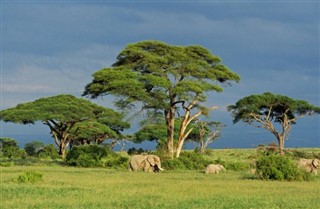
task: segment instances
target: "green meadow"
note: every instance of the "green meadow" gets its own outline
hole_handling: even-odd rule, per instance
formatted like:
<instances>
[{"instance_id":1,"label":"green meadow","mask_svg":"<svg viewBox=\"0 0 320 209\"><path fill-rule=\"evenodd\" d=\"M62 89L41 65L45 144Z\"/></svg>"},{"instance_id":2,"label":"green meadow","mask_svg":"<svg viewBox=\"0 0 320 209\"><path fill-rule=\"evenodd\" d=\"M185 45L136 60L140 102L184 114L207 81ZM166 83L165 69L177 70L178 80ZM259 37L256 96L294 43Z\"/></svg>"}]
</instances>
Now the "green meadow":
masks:
<instances>
[{"instance_id":1,"label":"green meadow","mask_svg":"<svg viewBox=\"0 0 320 209\"><path fill-rule=\"evenodd\" d=\"M7 167L0 167L1 174L0 185L0 208L7 209L17 209L74 208L92 209L96 208L117 209L121 208L140 209L152 209L156 208L167 209L189 208L200 209L224 208L229 209L235 208L244 209L254 208L276 209L284 208L293 209L297 208L306 209L320 209L320 176L315 177L312 181L299 181L295 182L281 181L265 181L258 179L249 171L228 171L224 173L207 175L201 170L184 170L166 171L159 173L129 172L125 169L114 170L102 168L80 168L65 166L61 166L57 164L34 164L29 166L15 165ZM235 150L229 149L214 151L212 157L227 161L246 160L250 163L255 150ZM21 183L16 179L27 172L36 172L42 174L42 180L32 183Z\"/></svg>"}]
</instances>

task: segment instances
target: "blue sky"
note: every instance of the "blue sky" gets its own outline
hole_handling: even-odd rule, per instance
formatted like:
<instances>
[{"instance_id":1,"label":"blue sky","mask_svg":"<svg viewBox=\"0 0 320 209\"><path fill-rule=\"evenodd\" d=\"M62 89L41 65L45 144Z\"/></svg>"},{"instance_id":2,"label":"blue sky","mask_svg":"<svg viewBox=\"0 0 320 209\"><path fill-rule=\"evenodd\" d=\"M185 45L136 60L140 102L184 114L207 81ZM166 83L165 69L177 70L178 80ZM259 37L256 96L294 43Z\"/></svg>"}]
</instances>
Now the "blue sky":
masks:
<instances>
[{"instance_id":1,"label":"blue sky","mask_svg":"<svg viewBox=\"0 0 320 209\"><path fill-rule=\"evenodd\" d=\"M12 107L18 104L43 97L66 93L78 96L82 94L85 85L91 81L91 75L98 70L114 63L117 55L127 44L144 40L160 40L173 45L202 45L221 58L224 64L242 77L240 83L225 87L223 93L210 94L208 105L219 105L220 109L210 114L210 120L221 121L227 125L220 140L216 143L216 147L252 147L262 143L270 143L276 139L264 129L255 129L240 123L235 125L225 107L243 97L253 94L259 94L267 91L309 101L311 104L320 105L319 47L320 19L320 3L315 1L173 1L27 1L3 1L1 3L1 109ZM307 146L320 146L319 116L300 119L293 128L290 138L286 145L294 147ZM30 139L37 135L49 137L49 129L42 124L24 126L1 122L1 136L11 136L21 141ZM112 108L110 97L92 101Z\"/></svg>"}]
</instances>

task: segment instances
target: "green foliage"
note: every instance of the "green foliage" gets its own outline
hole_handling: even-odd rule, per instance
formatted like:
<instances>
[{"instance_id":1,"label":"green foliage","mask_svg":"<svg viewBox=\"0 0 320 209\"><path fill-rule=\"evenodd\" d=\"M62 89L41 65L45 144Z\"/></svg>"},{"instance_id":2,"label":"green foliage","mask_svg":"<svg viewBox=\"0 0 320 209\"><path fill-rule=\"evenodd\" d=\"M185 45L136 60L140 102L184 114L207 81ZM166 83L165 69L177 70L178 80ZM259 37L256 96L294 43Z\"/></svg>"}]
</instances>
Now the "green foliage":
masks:
<instances>
[{"instance_id":1,"label":"green foliage","mask_svg":"<svg viewBox=\"0 0 320 209\"><path fill-rule=\"evenodd\" d=\"M127 153L130 155L143 154L141 153L147 152L141 148L137 149L133 147L129 149L128 149Z\"/></svg>"},{"instance_id":2,"label":"green foliage","mask_svg":"<svg viewBox=\"0 0 320 209\"><path fill-rule=\"evenodd\" d=\"M41 158L57 159L61 158L60 157L58 153L58 151L53 144L50 144L46 146L38 152L38 157Z\"/></svg>"},{"instance_id":3,"label":"green foliage","mask_svg":"<svg viewBox=\"0 0 320 209\"><path fill-rule=\"evenodd\" d=\"M112 94L115 98L115 105L123 110L131 110L136 107L142 107L142 110L154 110L162 113L167 130L154 138L156 130L148 129L150 134L138 136L137 139L150 140L158 139L163 140L162 135L166 135L167 144L173 145L173 130L175 118L175 110L182 107L186 111L191 109L200 111L201 114L206 115L208 114L209 109L203 106L209 92L220 92L224 90L219 84L232 81L239 81L240 77L222 64L220 58L214 55L204 47L198 46L172 46L159 41L148 40L127 45L125 49L121 51L117 57L117 61L111 67L102 69L93 74L93 81L87 85L83 94L92 98ZM173 156L173 148L169 151Z\"/></svg>"},{"instance_id":4,"label":"green foliage","mask_svg":"<svg viewBox=\"0 0 320 209\"><path fill-rule=\"evenodd\" d=\"M17 142L13 139L9 138L0 138L0 157L13 158L19 158L23 156L24 154L25 153L21 150L20 149Z\"/></svg>"},{"instance_id":5,"label":"green foliage","mask_svg":"<svg viewBox=\"0 0 320 209\"><path fill-rule=\"evenodd\" d=\"M32 141L34 142L27 143L25 144L24 149L26 153L30 156L37 156L40 151L45 147L44 143L39 141Z\"/></svg>"},{"instance_id":6,"label":"green foliage","mask_svg":"<svg viewBox=\"0 0 320 209\"><path fill-rule=\"evenodd\" d=\"M281 95L276 95L268 92L260 95L252 95L241 99L237 101L235 105L228 106L228 110L233 113L234 120L234 124L241 120L244 122L251 123L254 119L252 113L262 116L268 116L275 122L282 122L286 116L290 121L298 116L318 114L320 113L320 107L312 105L305 101L301 100L297 100Z\"/></svg>"},{"instance_id":7,"label":"green foliage","mask_svg":"<svg viewBox=\"0 0 320 209\"><path fill-rule=\"evenodd\" d=\"M250 169L250 163L237 160L223 160L220 158L219 158L214 161L214 164L219 164L223 165L226 169L226 170L241 171L245 171L249 169Z\"/></svg>"},{"instance_id":8,"label":"green foliage","mask_svg":"<svg viewBox=\"0 0 320 209\"><path fill-rule=\"evenodd\" d=\"M138 143L140 143L145 140L154 141L154 140L157 141L163 139L167 137L167 132L165 124L164 123L156 124L146 124L138 131L134 134L134 138L133 142Z\"/></svg>"},{"instance_id":9,"label":"green foliage","mask_svg":"<svg viewBox=\"0 0 320 209\"><path fill-rule=\"evenodd\" d=\"M242 121L256 127L265 129L272 133L277 139L279 147L279 151L283 153L284 146L284 142L288 137L288 133L291 131L292 125L296 124L296 120L307 115L312 115L320 113L320 107L309 104L307 101L293 99L286 96L281 95L277 95L267 92L260 95L253 95L245 97L237 101L235 105L228 106L228 111L232 113L234 123ZM280 126L275 126L276 123L280 124Z\"/></svg>"},{"instance_id":10,"label":"green foliage","mask_svg":"<svg viewBox=\"0 0 320 209\"><path fill-rule=\"evenodd\" d=\"M10 167L15 165L15 163L11 161L7 161L9 162L0 162L0 167Z\"/></svg>"},{"instance_id":11,"label":"green foliage","mask_svg":"<svg viewBox=\"0 0 320 209\"><path fill-rule=\"evenodd\" d=\"M118 138L119 136L116 131L113 130L108 126L102 123L100 123L96 121L86 121L82 122L76 123L70 131L70 136L73 140L72 139L72 144L74 145L95 144L99 144L103 142L106 138Z\"/></svg>"},{"instance_id":12,"label":"green foliage","mask_svg":"<svg viewBox=\"0 0 320 209\"><path fill-rule=\"evenodd\" d=\"M68 153L66 158L66 162L70 165L74 166L87 167L102 167L101 160L104 157L108 156L108 153L110 153L109 149L106 148L101 146L93 145L85 145L81 146L74 146Z\"/></svg>"},{"instance_id":13,"label":"green foliage","mask_svg":"<svg viewBox=\"0 0 320 209\"><path fill-rule=\"evenodd\" d=\"M166 159L162 161L162 167L166 169L167 170L185 170L187 169L185 165L181 162L180 158L175 158L177 159Z\"/></svg>"},{"instance_id":14,"label":"green foliage","mask_svg":"<svg viewBox=\"0 0 320 209\"><path fill-rule=\"evenodd\" d=\"M292 150L288 150L287 153L288 155L292 155L293 157L298 159L303 158L308 159L312 159L316 158L320 159L320 152L308 152L304 150L299 150L296 149Z\"/></svg>"},{"instance_id":15,"label":"green foliage","mask_svg":"<svg viewBox=\"0 0 320 209\"><path fill-rule=\"evenodd\" d=\"M101 146L95 145L84 145L80 146L77 146L73 147L67 155L66 161L69 165L81 167L102 167L115 168L124 167L124 163L127 167L128 159L128 158L123 157L120 155L110 150L109 148Z\"/></svg>"},{"instance_id":16,"label":"green foliage","mask_svg":"<svg viewBox=\"0 0 320 209\"><path fill-rule=\"evenodd\" d=\"M105 159L104 160L104 167L111 168L127 168L128 166L128 161L129 159L127 157L121 156L117 154L114 153L114 154Z\"/></svg>"},{"instance_id":17,"label":"green foliage","mask_svg":"<svg viewBox=\"0 0 320 209\"><path fill-rule=\"evenodd\" d=\"M0 119L6 122L11 122L25 124L34 123L39 120L49 127L52 134L59 149L59 153L65 158L66 147L76 138L75 132L72 132L72 128L78 123L89 120L93 120L106 125L111 129L118 132L129 126L128 124L122 121L123 115L114 111L114 110L97 105L87 100L70 95L59 95L55 96L43 98L30 102L19 104L15 107L0 111ZM88 133L95 132L93 131L88 131ZM83 134L83 131L78 134Z\"/></svg>"},{"instance_id":18,"label":"green foliage","mask_svg":"<svg viewBox=\"0 0 320 209\"><path fill-rule=\"evenodd\" d=\"M122 104L127 105L139 101L146 102L146 107L161 109L167 108L168 96L175 94L181 99L188 100L193 97L196 92L204 96L204 92L211 91L223 91L217 84L208 81L210 80L222 82L230 80L239 81L239 76L220 63L220 59L212 54L206 49L200 46L171 46L159 41L143 41L129 45L117 56L117 61L112 68L105 68L97 72L93 75L94 79L91 83L87 85L84 95L89 95L93 98L106 94L112 94L116 96L121 96L117 104ZM172 75L174 82L169 79ZM165 91L170 90L170 92Z\"/></svg>"},{"instance_id":19,"label":"green foliage","mask_svg":"<svg viewBox=\"0 0 320 209\"><path fill-rule=\"evenodd\" d=\"M19 183L35 183L43 180L43 174L42 174L38 172L32 171L28 171L30 172L26 172L23 174L18 176L17 181Z\"/></svg>"},{"instance_id":20,"label":"green foliage","mask_svg":"<svg viewBox=\"0 0 320 209\"><path fill-rule=\"evenodd\" d=\"M260 155L256 162L256 171L259 177L263 179L278 180L298 181L305 180L310 180L311 176L299 169L297 165L290 157L286 156L272 154L270 155Z\"/></svg>"},{"instance_id":21,"label":"green foliage","mask_svg":"<svg viewBox=\"0 0 320 209\"><path fill-rule=\"evenodd\" d=\"M204 158L203 155L198 154L200 153L185 151L187 152L181 152L181 154L179 158L175 159L166 159L162 161L162 167L169 170L180 170L178 169L187 170L203 170L208 164L212 163L212 162Z\"/></svg>"}]
</instances>

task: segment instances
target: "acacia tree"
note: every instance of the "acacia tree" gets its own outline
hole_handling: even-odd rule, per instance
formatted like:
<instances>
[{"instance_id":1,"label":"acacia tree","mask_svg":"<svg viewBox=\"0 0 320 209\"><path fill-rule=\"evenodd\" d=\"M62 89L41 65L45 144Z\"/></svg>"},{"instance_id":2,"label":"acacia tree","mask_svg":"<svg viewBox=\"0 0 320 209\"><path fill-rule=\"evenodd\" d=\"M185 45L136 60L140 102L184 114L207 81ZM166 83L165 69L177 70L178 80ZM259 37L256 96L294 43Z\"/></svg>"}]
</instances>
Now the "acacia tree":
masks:
<instances>
[{"instance_id":1,"label":"acacia tree","mask_svg":"<svg viewBox=\"0 0 320 209\"><path fill-rule=\"evenodd\" d=\"M116 132L106 125L93 120L94 121L86 121L77 123L70 131L70 136L69 136L72 140L72 145L76 145L95 144L101 144L105 139L110 138L118 138L118 134Z\"/></svg>"},{"instance_id":2,"label":"acacia tree","mask_svg":"<svg viewBox=\"0 0 320 209\"><path fill-rule=\"evenodd\" d=\"M240 81L239 76L222 64L220 58L212 54L206 49L200 46L172 46L159 41L143 41L136 43L130 44L117 56L117 60L112 67L102 69L93 74L93 81L87 85L83 94L95 98L101 96L110 94L115 96L116 100L115 104L122 109L138 105L144 110L150 110L161 111L165 120L167 131L167 144L168 154L173 158L175 152L178 158L183 143L185 139L191 131L188 126L192 120L203 114L208 114L208 112L217 107L207 107L203 105L207 98L207 92L222 92L223 90L219 84L231 81ZM174 136L175 118L179 108L183 118L180 128L178 140L174 145Z\"/></svg>"},{"instance_id":3,"label":"acacia tree","mask_svg":"<svg viewBox=\"0 0 320 209\"><path fill-rule=\"evenodd\" d=\"M305 101L301 100L297 100L287 97L288 96L276 95L268 92L260 95L252 95L241 99L237 101L235 105L228 106L228 111L232 113L234 119L233 122L236 123L242 121L251 125L255 127L267 129L269 131L277 138L280 153L283 154L285 140L288 139L288 134L291 129L293 124L296 124L296 120L307 115L312 115L320 113L320 107L312 105ZM281 125L278 127L275 125L277 124Z\"/></svg>"},{"instance_id":4,"label":"acacia tree","mask_svg":"<svg viewBox=\"0 0 320 209\"><path fill-rule=\"evenodd\" d=\"M217 140L221 137L221 131L224 126L221 122L209 121L211 122L200 120L196 120L194 123L195 129L194 133L191 134L189 138L198 144L199 146L200 153L204 153L207 147L213 142Z\"/></svg>"},{"instance_id":5,"label":"acacia tree","mask_svg":"<svg viewBox=\"0 0 320 209\"><path fill-rule=\"evenodd\" d=\"M121 120L121 115L111 109L99 106L89 101L69 95L59 95L55 96L43 98L30 102L19 104L15 107L0 111L0 119L6 122L10 122L24 124L33 124L39 120L49 127L56 144L59 148L59 154L64 158L66 154L66 150L73 138L70 136L70 132L74 126L78 123L94 119L110 120L111 121Z\"/></svg>"}]
</instances>

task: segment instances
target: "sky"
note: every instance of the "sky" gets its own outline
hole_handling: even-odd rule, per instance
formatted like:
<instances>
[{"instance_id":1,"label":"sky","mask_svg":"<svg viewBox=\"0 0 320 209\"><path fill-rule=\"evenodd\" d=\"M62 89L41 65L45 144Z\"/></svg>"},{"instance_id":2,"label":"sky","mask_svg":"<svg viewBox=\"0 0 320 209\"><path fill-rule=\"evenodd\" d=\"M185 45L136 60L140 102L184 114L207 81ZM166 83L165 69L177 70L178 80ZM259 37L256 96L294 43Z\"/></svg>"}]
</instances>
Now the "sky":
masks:
<instances>
[{"instance_id":1,"label":"sky","mask_svg":"<svg viewBox=\"0 0 320 209\"><path fill-rule=\"evenodd\" d=\"M222 63L241 76L241 81L230 86L224 86L224 92L210 94L207 102L209 106L218 105L219 109L211 113L209 119L223 122L226 126L222 132L222 137L211 146L221 148L237 147L250 148L258 145L271 143L276 141L275 137L263 129L254 128L242 123L233 124L231 115L225 110L227 106L246 96L268 92L285 95L297 99L305 100L315 105L320 105L320 44L320 3L316 1L157 1L73 1L1 0L1 110L13 107L20 103L33 101L39 98L62 94L71 94L80 97L84 90L85 85L91 82L93 73L102 68L111 66L116 60L116 56L127 44L145 40L159 40L171 45L201 45L222 59ZM284 144L288 147L320 147L320 116L301 118L293 128L289 140ZM22 125L0 122L1 137L11 137L18 140L20 145L33 140L41 140L53 144L48 127L39 123L32 125ZM104 106L112 107L112 97L106 97L91 101ZM132 121L132 128L126 132L131 133L137 128L137 121Z\"/></svg>"}]
</instances>

